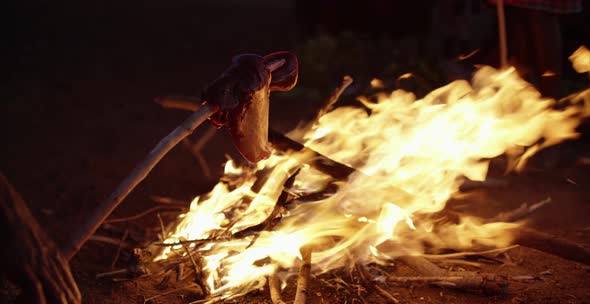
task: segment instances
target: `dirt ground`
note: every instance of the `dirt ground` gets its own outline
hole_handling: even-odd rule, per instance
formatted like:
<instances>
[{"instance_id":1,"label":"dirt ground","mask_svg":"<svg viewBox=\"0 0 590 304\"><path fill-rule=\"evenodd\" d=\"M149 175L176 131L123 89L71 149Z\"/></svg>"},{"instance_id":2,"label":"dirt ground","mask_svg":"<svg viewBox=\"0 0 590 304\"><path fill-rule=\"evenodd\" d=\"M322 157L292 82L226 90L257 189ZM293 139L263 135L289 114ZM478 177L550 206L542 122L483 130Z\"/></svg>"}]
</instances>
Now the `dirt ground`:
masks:
<instances>
[{"instance_id":1,"label":"dirt ground","mask_svg":"<svg viewBox=\"0 0 590 304\"><path fill-rule=\"evenodd\" d=\"M295 14L288 6L247 6L236 8L198 5L189 1L178 1L173 4L148 1L142 5L105 2L101 4L59 3L51 5L36 3L18 7L26 17L15 23L21 34L15 44L15 53L8 62L14 69L5 83L7 95L1 103L3 144L0 153L0 168L23 196L37 219L58 244L63 243L100 201L106 197L144 155L166 134L187 116L186 112L162 109L152 101L155 97L173 94L199 96L205 85L226 67L232 55L245 52L265 53L295 47ZM587 132L583 139L560 147L535 163L536 169L521 175L508 177L510 184L507 188L477 191L469 200L483 216L549 197L554 201L532 216L530 226L590 246L590 167L577 164L576 159L590 156L590 143ZM522 247L511 251L512 264L483 265L483 270L501 274L536 276L535 280L512 284L507 295L496 296L461 292L419 285L391 285L384 287L402 303L590 303L590 267L531 249ZM133 215L155 205L149 198L154 195L171 197L186 201L216 184L226 154L237 155L226 134L219 132L203 151L213 174L207 178L187 148L180 146L171 151L114 213L111 218ZM141 303L154 292L132 283L116 283L95 278L96 274L110 270L116 246L90 241L73 260L71 266L86 303ZM373 292L359 292L343 285L325 284L340 276L350 285L358 284L358 278L344 273L331 273L312 279L309 303L364 303L387 303L386 299ZM281 130L287 129L309 114L315 100L286 103L278 96L271 106L271 126ZM158 228L155 213L119 226L151 235ZM242 303L271 303L266 289L229 302ZM172 294L156 303L188 303L187 298ZM396 265L384 270L410 275L412 270ZM208 126L201 126L191 137L194 141L205 132ZM293 299L293 283L284 293L284 299ZM327 93L333 88L321 88Z\"/></svg>"}]
</instances>

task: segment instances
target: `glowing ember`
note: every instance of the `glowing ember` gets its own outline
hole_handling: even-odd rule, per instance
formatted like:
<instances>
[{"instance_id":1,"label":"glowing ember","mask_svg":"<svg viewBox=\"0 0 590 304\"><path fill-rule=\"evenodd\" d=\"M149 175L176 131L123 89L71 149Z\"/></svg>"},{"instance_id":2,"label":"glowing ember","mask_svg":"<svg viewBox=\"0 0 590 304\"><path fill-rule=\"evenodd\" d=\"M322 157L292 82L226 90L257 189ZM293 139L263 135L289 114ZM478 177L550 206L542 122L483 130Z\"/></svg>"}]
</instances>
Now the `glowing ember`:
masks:
<instances>
[{"instance_id":1,"label":"glowing ember","mask_svg":"<svg viewBox=\"0 0 590 304\"><path fill-rule=\"evenodd\" d=\"M475 181L485 179L489 159L508 152L513 168L520 168L533 153L545 147L576 137L575 129L584 111L582 107L574 105L562 110L551 109L556 101L542 98L532 86L518 77L514 69L500 71L484 66L475 75L472 82L457 81L432 92L418 101L413 94L399 90L369 98L359 98L359 107L340 107L321 117L301 140L309 147L333 159L357 169L346 181L337 181L305 164L312 156L305 153L275 154L253 167L238 168L231 160L227 163L223 180L208 194L195 198L188 213L184 214L175 230L165 242L171 244L183 240L216 239L198 248L211 298L221 299L241 295L264 285L268 276L279 270L284 271L283 281L300 259L300 248L305 245L313 246L313 271L317 273L358 262L367 263L381 259L403 255L424 253L426 243L431 251L443 248L463 249L478 244L486 246L506 246L512 241L507 229L518 224L502 223L482 224L476 218L464 217L457 223L435 221L431 215L442 210L451 196L458 191L463 176ZM290 202L280 222L270 231L236 237L235 233L263 222L272 211L287 179L299 170L290 192L302 196L337 188L312 202L302 197ZM181 245L167 247L156 259L166 259L179 252Z\"/></svg>"}]
</instances>

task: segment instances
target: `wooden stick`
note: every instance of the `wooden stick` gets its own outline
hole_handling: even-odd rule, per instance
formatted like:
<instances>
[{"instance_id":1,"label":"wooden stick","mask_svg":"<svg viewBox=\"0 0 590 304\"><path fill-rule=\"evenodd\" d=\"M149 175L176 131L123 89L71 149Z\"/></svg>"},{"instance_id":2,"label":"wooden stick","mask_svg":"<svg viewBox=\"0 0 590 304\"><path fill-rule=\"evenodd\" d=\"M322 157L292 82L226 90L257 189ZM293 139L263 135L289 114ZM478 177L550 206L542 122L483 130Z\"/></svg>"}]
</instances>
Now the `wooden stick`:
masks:
<instances>
[{"instance_id":1,"label":"wooden stick","mask_svg":"<svg viewBox=\"0 0 590 304\"><path fill-rule=\"evenodd\" d=\"M471 271L448 271L439 267L422 256L403 256L396 259L418 272L422 277L428 277L431 279L421 279L428 282L443 287L447 287L470 290L479 290L488 294L496 294L505 292L509 284L507 280L503 277L498 275L487 273L483 273ZM391 281L397 280L392 277Z\"/></svg>"},{"instance_id":2,"label":"wooden stick","mask_svg":"<svg viewBox=\"0 0 590 304\"><path fill-rule=\"evenodd\" d=\"M507 44L506 37L505 16L504 5L503 0L496 0L497 15L498 31L499 37L500 59L500 68L507 68Z\"/></svg>"},{"instance_id":3,"label":"wooden stick","mask_svg":"<svg viewBox=\"0 0 590 304\"><path fill-rule=\"evenodd\" d=\"M20 303L81 303L81 294L71 273L69 264L53 240L47 235L46 230L36 221L24 200L4 175L0 171L0 233L3 248L0 263L0 268L5 277L19 286L23 291L19 296Z\"/></svg>"},{"instance_id":4,"label":"wooden stick","mask_svg":"<svg viewBox=\"0 0 590 304\"><path fill-rule=\"evenodd\" d=\"M192 133L196 127L203 123L204 121L218 110L217 106L210 105L203 103L201 107L196 111L187 119L159 142L154 149L150 151L146 158L134 168L132 172L122 181L111 195L104 201L98 205L94 212L89 218L74 234L68 243L62 249L64 256L69 260L77 253L82 246L112 212L126 197L149 173L164 156L169 151L183 139Z\"/></svg>"},{"instance_id":5,"label":"wooden stick","mask_svg":"<svg viewBox=\"0 0 590 304\"><path fill-rule=\"evenodd\" d=\"M119 247L118 245L117 250L113 258L113 260L111 264L111 269L115 269L114 268L120 256L121 250L126 239L129 233L129 229L125 229L125 231L123 235L120 240Z\"/></svg>"},{"instance_id":6,"label":"wooden stick","mask_svg":"<svg viewBox=\"0 0 590 304\"><path fill-rule=\"evenodd\" d=\"M425 258L431 260L443 260L456 258L461 257L477 255L480 256L503 253L509 250L519 247L519 245L512 245L512 246L484 251L474 252L461 252L446 254L427 254L421 255Z\"/></svg>"},{"instance_id":7,"label":"wooden stick","mask_svg":"<svg viewBox=\"0 0 590 304\"><path fill-rule=\"evenodd\" d=\"M113 245L120 247L124 249L132 249L135 247L122 240L112 238L110 237L99 235L93 235L89 237L88 241L93 241L105 243Z\"/></svg>"},{"instance_id":8,"label":"wooden stick","mask_svg":"<svg viewBox=\"0 0 590 304\"><path fill-rule=\"evenodd\" d=\"M276 273L275 271L268 279L270 297L273 304L287 304L282 300L281 295L280 282Z\"/></svg>"},{"instance_id":9,"label":"wooden stick","mask_svg":"<svg viewBox=\"0 0 590 304\"><path fill-rule=\"evenodd\" d=\"M185 209L186 211L187 207L185 206L178 206L162 205L158 205L143 211L138 214L126 217L105 220L103 223L109 224L116 223L125 222L138 219L147 215L153 212L163 209L173 209L171 210Z\"/></svg>"},{"instance_id":10,"label":"wooden stick","mask_svg":"<svg viewBox=\"0 0 590 304\"><path fill-rule=\"evenodd\" d=\"M490 223L497 222L514 222L522 219L533 213L541 207L551 202L552 201L551 197L547 197L547 198L529 206L527 203L522 204L521 206L515 209L508 212L503 212L492 218L486 221Z\"/></svg>"},{"instance_id":11,"label":"wooden stick","mask_svg":"<svg viewBox=\"0 0 590 304\"><path fill-rule=\"evenodd\" d=\"M305 304L309 286L309 279L311 268L311 263L312 251L310 246L305 246L301 248L302 261L297 282L297 288L295 298L293 304Z\"/></svg>"},{"instance_id":12,"label":"wooden stick","mask_svg":"<svg viewBox=\"0 0 590 304\"><path fill-rule=\"evenodd\" d=\"M350 75L345 75L342 80L339 86L337 86L331 94L326 100L322 106L317 113L314 119L310 121L312 124L319 120L319 118L332 109L333 105L337 102L344 91L353 83L353 79Z\"/></svg>"}]
</instances>

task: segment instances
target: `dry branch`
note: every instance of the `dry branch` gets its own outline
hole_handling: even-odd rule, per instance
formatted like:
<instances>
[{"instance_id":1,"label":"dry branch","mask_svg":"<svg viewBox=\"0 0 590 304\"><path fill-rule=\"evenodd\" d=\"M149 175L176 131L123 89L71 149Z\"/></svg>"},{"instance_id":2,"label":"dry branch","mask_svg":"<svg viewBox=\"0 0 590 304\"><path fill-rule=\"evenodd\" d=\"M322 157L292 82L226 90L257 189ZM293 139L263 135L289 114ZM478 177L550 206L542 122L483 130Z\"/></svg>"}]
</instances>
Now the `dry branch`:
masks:
<instances>
[{"instance_id":1,"label":"dry branch","mask_svg":"<svg viewBox=\"0 0 590 304\"><path fill-rule=\"evenodd\" d=\"M297 282L297 288L295 298L293 304L305 304L307 296L309 289L309 278L311 270L311 266L312 248L309 246L303 246L301 250L302 261Z\"/></svg>"},{"instance_id":2,"label":"dry branch","mask_svg":"<svg viewBox=\"0 0 590 304\"><path fill-rule=\"evenodd\" d=\"M407 281L405 282L418 281L418 280L439 286L468 290L478 290L488 294L496 294L505 292L509 284L507 279L501 276L494 274L469 271L448 271L439 267L425 258L420 256L403 256L396 259L411 268L421 275L422 279L392 277L387 280L393 282Z\"/></svg>"},{"instance_id":3,"label":"dry branch","mask_svg":"<svg viewBox=\"0 0 590 304\"><path fill-rule=\"evenodd\" d=\"M314 119L311 120L311 124L317 122L320 118L322 116L328 112L332 109L334 104L338 101L343 92L352 84L353 78L348 75L345 75L342 80L339 86L337 86L327 99L324 102L324 103L316 114Z\"/></svg>"},{"instance_id":4,"label":"dry branch","mask_svg":"<svg viewBox=\"0 0 590 304\"><path fill-rule=\"evenodd\" d=\"M506 252L507 251L519 247L519 245L513 245L507 247L494 249L485 251L463 252L452 253L448 254L425 254L421 256L425 258L431 260L444 260L462 257L478 255L478 256L495 255Z\"/></svg>"},{"instance_id":5,"label":"dry branch","mask_svg":"<svg viewBox=\"0 0 590 304\"><path fill-rule=\"evenodd\" d=\"M0 272L6 275L24 289L22 303L49 303L72 304L81 303L81 295L70 271L68 263L53 241L44 231L34 218L26 204L20 195L0 172L0 234L5 249L0 257Z\"/></svg>"},{"instance_id":6,"label":"dry branch","mask_svg":"<svg viewBox=\"0 0 590 304\"><path fill-rule=\"evenodd\" d=\"M122 240L100 235L93 235L87 240L105 243L117 246L126 249L131 249L134 247Z\"/></svg>"},{"instance_id":7,"label":"dry branch","mask_svg":"<svg viewBox=\"0 0 590 304\"><path fill-rule=\"evenodd\" d=\"M110 224L115 223L125 222L135 220L145 216L153 212L164 209L178 210L179 209L186 209L186 206L178 206L162 205L158 205L143 211L135 215L120 218L110 219L105 220L104 223Z\"/></svg>"},{"instance_id":8,"label":"dry branch","mask_svg":"<svg viewBox=\"0 0 590 304\"><path fill-rule=\"evenodd\" d=\"M73 236L67 244L62 250L67 259L71 259L86 241L98 228L112 212L123 200L149 173L166 153L179 143L184 138L192 133L196 127L203 123L206 119L217 111L217 107L208 104L204 104L180 125L158 143L155 148L151 150L145 159L135 167L131 173L122 181L111 195L104 201L98 205L94 212Z\"/></svg>"},{"instance_id":9,"label":"dry branch","mask_svg":"<svg viewBox=\"0 0 590 304\"><path fill-rule=\"evenodd\" d=\"M497 15L498 33L499 37L500 57L500 64L501 68L507 68L507 52L508 54L507 45L506 31L505 20L505 14L503 0L496 0Z\"/></svg>"},{"instance_id":10,"label":"dry branch","mask_svg":"<svg viewBox=\"0 0 590 304\"><path fill-rule=\"evenodd\" d=\"M522 219L533 213L541 207L551 202L553 200L549 197L529 206L527 203L524 203L519 207L515 209L508 212L498 214L498 215L487 221L491 223L496 222L514 222Z\"/></svg>"},{"instance_id":11,"label":"dry branch","mask_svg":"<svg viewBox=\"0 0 590 304\"><path fill-rule=\"evenodd\" d=\"M277 274L275 271L268 279L270 297L273 304L287 304L282 300L281 296L281 293L280 282L278 278Z\"/></svg>"}]
</instances>

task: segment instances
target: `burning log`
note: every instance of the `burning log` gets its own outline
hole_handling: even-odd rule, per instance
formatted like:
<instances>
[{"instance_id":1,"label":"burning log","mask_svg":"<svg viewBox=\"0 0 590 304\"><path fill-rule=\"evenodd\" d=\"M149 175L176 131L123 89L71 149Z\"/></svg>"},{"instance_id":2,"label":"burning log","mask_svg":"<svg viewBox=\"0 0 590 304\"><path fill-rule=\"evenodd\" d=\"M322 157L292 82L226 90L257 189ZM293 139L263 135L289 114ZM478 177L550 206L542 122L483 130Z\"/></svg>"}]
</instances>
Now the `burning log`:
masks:
<instances>
[{"instance_id":1,"label":"burning log","mask_svg":"<svg viewBox=\"0 0 590 304\"><path fill-rule=\"evenodd\" d=\"M43 230L34 218L23 199L1 172L0 174L0 230L3 242L9 250L4 250L1 258L2 266L2 272L6 273L10 279L24 288L23 296L23 303L68 303L72 304L81 303L81 295L76 283L70 271L67 259L64 258L53 241Z\"/></svg>"}]
</instances>

